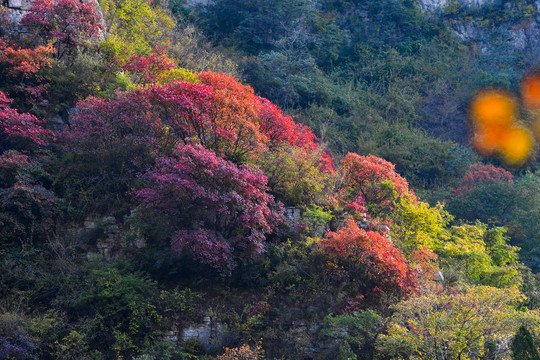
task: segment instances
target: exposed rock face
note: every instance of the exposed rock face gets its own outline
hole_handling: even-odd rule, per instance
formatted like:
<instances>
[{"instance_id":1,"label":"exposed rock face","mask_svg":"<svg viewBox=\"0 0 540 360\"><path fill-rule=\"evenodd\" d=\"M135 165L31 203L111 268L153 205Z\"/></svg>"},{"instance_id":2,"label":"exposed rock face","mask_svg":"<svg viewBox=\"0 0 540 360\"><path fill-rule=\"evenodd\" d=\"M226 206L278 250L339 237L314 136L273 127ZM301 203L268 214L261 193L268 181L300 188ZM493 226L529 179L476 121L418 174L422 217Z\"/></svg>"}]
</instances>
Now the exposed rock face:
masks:
<instances>
[{"instance_id":1,"label":"exposed rock face","mask_svg":"<svg viewBox=\"0 0 540 360\"><path fill-rule=\"evenodd\" d=\"M485 54L500 54L501 50L493 48L493 44L499 42L507 45L507 49L522 52L525 58L530 58L532 63L540 52L540 0L535 0L534 5L538 14L515 23L510 22L490 27L483 26L472 20L462 20L458 18L446 23L463 43L474 43L476 47ZM503 0L418 0L419 7L425 12L434 14L435 16L451 2L456 2L462 5L476 9L480 9L487 6L503 7L508 10L517 5L509 2L503 3Z\"/></svg>"},{"instance_id":2,"label":"exposed rock face","mask_svg":"<svg viewBox=\"0 0 540 360\"><path fill-rule=\"evenodd\" d=\"M420 0L419 3L420 8L425 11L433 11L443 7L453 0ZM458 3L468 6L479 7L486 5L498 5L502 4L501 0L457 0Z\"/></svg>"},{"instance_id":3,"label":"exposed rock face","mask_svg":"<svg viewBox=\"0 0 540 360\"><path fill-rule=\"evenodd\" d=\"M420 0L419 3L420 8L424 11L428 11L431 12L444 7L449 1L450 0Z\"/></svg>"},{"instance_id":4,"label":"exposed rock face","mask_svg":"<svg viewBox=\"0 0 540 360\"><path fill-rule=\"evenodd\" d=\"M119 224L115 218L111 216L103 217L90 217L86 218L83 224L74 224L65 228L60 230L62 236L76 241L84 245L89 256L96 254L102 255L108 258L114 258L131 253L147 246L146 240L134 229L127 225L123 224Z\"/></svg>"},{"instance_id":5,"label":"exposed rock face","mask_svg":"<svg viewBox=\"0 0 540 360\"><path fill-rule=\"evenodd\" d=\"M290 223L294 225L295 224L296 224L300 221L301 213L301 209L294 207L286 207L285 210L285 216Z\"/></svg>"},{"instance_id":6,"label":"exposed rock face","mask_svg":"<svg viewBox=\"0 0 540 360\"><path fill-rule=\"evenodd\" d=\"M32 2L32 0L4 0L2 4L10 9L11 16L13 21L18 22L22 17L28 10L29 9Z\"/></svg>"},{"instance_id":7,"label":"exposed rock face","mask_svg":"<svg viewBox=\"0 0 540 360\"><path fill-rule=\"evenodd\" d=\"M221 350L228 343L229 337L229 332L226 324L218 323L214 322L208 315L204 319L202 324L195 324L183 329L182 334L182 341L196 340L200 342L206 351L212 351Z\"/></svg>"}]
</instances>

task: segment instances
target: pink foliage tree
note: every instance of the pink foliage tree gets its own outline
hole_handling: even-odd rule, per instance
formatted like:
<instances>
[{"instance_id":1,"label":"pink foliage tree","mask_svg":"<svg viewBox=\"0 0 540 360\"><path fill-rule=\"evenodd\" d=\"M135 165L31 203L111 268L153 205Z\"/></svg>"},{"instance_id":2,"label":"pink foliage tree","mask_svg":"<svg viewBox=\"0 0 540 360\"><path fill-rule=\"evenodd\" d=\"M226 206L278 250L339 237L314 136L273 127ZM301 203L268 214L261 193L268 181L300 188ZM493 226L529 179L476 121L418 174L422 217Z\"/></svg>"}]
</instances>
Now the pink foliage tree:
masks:
<instances>
[{"instance_id":1,"label":"pink foliage tree","mask_svg":"<svg viewBox=\"0 0 540 360\"><path fill-rule=\"evenodd\" d=\"M145 173L144 178L148 180L148 185L134 193L146 209L158 214L167 221L172 230L172 249L179 254L189 254L198 262L209 265L225 274L229 273L238 263L253 260L256 255L263 252L266 235L272 232L277 224L281 221L282 211L274 203L272 196L267 194L266 179L262 172L248 165L238 166L217 156L211 151L205 149L201 146L179 145L173 152L173 156L159 158L155 167Z\"/></svg>"},{"instance_id":2,"label":"pink foliage tree","mask_svg":"<svg viewBox=\"0 0 540 360\"><path fill-rule=\"evenodd\" d=\"M492 165L486 165L479 163L471 164L460 183L460 186L452 191L454 195L462 195L472 190L477 184L493 182L500 183L513 184L513 175L508 171L502 168L499 168Z\"/></svg>"},{"instance_id":3,"label":"pink foliage tree","mask_svg":"<svg viewBox=\"0 0 540 360\"><path fill-rule=\"evenodd\" d=\"M24 26L28 27L30 31L42 38L44 43L51 43L55 46L57 58L61 58L64 54L69 53L80 47L85 45L91 40L101 35L104 31L102 15L97 9L93 1L69 0L34 0L29 10L23 17L21 21Z\"/></svg>"},{"instance_id":4,"label":"pink foliage tree","mask_svg":"<svg viewBox=\"0 0 540 360\"><path fill-rule=\"evenodd\" d=\"M20 113L16 110L10 107L11 100L4 93L0 91L0 153L9 149L13 150L15 149L22 150L37 146L43 146L47 144L52 135L50 131L43 128L40 125L43 121L28 113Z\"/></svg>"}]
</instances>

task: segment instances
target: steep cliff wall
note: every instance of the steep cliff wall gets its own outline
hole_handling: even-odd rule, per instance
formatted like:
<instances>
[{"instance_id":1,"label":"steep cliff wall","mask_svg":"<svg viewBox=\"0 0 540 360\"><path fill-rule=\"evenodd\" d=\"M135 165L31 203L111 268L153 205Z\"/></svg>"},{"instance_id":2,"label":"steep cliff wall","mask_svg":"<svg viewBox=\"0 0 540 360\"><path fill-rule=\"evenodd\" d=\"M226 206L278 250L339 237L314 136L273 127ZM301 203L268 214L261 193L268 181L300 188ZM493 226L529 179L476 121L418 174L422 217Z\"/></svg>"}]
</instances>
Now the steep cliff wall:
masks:
<instances>
[{"instance_id":1,"label":"steep cliff wall","mask_svg":"<svg viewBox=\"0 0 540 360\"><path fill-rule=\"evenodd\" d=\"M30 7L32 0L4 0L2 4L10 9L10 12L13 20L18 21Z\"/></svg>"},{"instance_id":2,"label":"steep cliff wall","mask_svg":"<svg viewBox=\"0 0 540 360\"><path fill-rule=\"evenodd\" d=\"M441 17L446 24L463 43L473 44L485 54L492 55L497 58L507 56L514 56L527 66L535 64L540 56L540 0L509 1L497 0L418 0L419 7L431 16Z\"/></svg>"}]
</instances>

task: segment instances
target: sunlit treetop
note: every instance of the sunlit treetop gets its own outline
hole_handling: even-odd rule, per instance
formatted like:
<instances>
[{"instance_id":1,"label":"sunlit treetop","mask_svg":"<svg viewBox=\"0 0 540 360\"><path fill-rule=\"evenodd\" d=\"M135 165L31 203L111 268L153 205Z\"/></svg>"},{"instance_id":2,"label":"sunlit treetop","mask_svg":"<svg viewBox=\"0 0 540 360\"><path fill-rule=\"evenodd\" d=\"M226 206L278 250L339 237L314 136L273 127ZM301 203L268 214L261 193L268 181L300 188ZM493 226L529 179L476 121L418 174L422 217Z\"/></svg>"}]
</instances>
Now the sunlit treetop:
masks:
<instances>
[{"instance_id":1,"label":"sunlit treetop","mask_svg":"<svg viewBox=\"0 0 540 360\"><path fill-rule=\"evenodd\" d=\"M167 46L169 43L169 33L174 26L174 20L162 10L159 6L148 0L98 0L103 13L107 27L105 37L102 47L108 55L112 57L116 56L125 59L132 55L150 55L156 46Z\"/></svg>"},{"instance_id":2,"label":"sunlit treetop","mask_svg":"<svg viewBox=\"0 0 540 360\"><path fill-rule=\"evenodd\" d=\"M349 153L342 161L343 184L346 195L355 197L358 193L364 198L369 209L375 215L382 215L392 210L394 201L398 198L404 196L409 196L414 202L416 198L413 192L409 188L407 180L395 172L395 165L383 159L373 155L363 156L353 153Z\"/></svg>"}]
</instances>

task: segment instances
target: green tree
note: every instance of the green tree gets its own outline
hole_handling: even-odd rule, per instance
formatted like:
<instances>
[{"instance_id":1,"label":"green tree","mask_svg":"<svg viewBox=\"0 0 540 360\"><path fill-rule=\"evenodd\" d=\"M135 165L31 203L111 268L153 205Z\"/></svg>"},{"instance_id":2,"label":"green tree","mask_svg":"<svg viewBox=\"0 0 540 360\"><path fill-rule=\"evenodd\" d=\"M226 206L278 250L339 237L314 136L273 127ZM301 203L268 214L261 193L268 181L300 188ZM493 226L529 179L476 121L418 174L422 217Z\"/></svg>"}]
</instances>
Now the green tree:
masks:
<instances>
[{"instance_id":1,"label":"green tree","mask_svg":"<svg viewBox=\"0 0 540 360\"><path fill-rule=\"evenodd\" d=\"M440 203L432 208L427 202L417 201L410 197L403 197L397 203L391 217L393 221L392 232L392 236L394 243L408 254L414 251L426 247L432 251L441 245L439 236L445 231L445 227L452 218Z\"/></svg>"},{"instance_id":2,"label":"green tree","mask_svg":"<svg viewBox=\"0 0 540 360\"><path fill-rule=\"evenodd\" d=\"M382 319L374 310L364 310L351 313L346 313L339 315L330 314L325 317L319 336L320 341L324 344L324 349L321 357L343 360L372 358L374 350L374 345L376 337L382 327Z\"/></svg>"},{"instance_id":3,"label":"green tree","mask_svg":"<svg viewBox=\"0 0 540 360\"><path fill-rule=\"evenodd\" d=\"M106 23L106 30L105 39L102 43L102 47L111 58L115 56L124 58L134 54L140 55L144 54L149 55L154 48L168 45L171 36L171 32L175 24L173 19L161 8L157 5L145 0L98 0Z\"/></svg>"},{"instance_id":4,"label":"green tree","mask_svg":"<svg viewBox=\"0 0 540 360\"><path fill-rule=\"evenodd\" d=\"M540 355L535 345L534 344L532 336L526 326L522 325L518 330L511 343L512 359L517 360L540 360Z\"/></svg>"},{"instance_id":5,"label":"green tree","mask_svg":"<svg viewBox=\"0 0 540 360\"><path fill-rule=\"evenodd\" d=\"M524 299L517 288L500 289L484 286L474 286L457 289L450 289L442 293L431 293L406 300L394 306L395 313L389 321L387 333L379 336L377 346L380 357L393 359L430 360L436 359L443 360L474 359L483 358L490 350L488 344L494 342L497 351L502 358L510 352L503 345L505 340L509 339L522 324L527 324L537 330L540 325L540 314L536 311L522 312L515 310L515 304Z\"/></svg>"},{"instance_id":6,"label":"green tree","mask_svg":"<svg viewBox=\"0 0 540 360\"><path fill-rule=\"evenodd\" d=\"M505 229L501 228L487 229L485 225L480 223L473 225L453 226L439 236L440 246L435 248L434 252L438 255L442 267L459 273L463 281L498 287L514 286L522 282L519 273L518 248L508 245L508 238L504 237Z\"/></svg>"}]
</instances>

